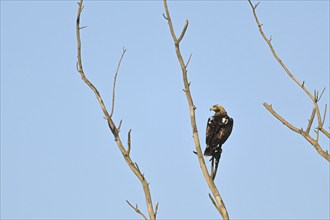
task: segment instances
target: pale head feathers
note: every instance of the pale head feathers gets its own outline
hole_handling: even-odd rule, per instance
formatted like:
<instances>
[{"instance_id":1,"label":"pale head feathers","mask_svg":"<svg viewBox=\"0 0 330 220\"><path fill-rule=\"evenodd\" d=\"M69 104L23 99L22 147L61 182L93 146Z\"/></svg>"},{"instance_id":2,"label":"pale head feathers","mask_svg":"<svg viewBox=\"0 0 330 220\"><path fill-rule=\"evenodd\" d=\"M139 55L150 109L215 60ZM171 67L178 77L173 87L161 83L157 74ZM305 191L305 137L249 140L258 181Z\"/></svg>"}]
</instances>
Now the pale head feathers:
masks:
<instances>
[{"instance_id":1,"label":"pale head feathers","mask_svg":"<svg viewBox=\"0 0 330 220\"><path fill-rule=\"evenodd\" d=\"M214 105L209 109L217 113L226 114L227 113L223 106L222 106L218 104Z\"/></svg>"}]
</instances>

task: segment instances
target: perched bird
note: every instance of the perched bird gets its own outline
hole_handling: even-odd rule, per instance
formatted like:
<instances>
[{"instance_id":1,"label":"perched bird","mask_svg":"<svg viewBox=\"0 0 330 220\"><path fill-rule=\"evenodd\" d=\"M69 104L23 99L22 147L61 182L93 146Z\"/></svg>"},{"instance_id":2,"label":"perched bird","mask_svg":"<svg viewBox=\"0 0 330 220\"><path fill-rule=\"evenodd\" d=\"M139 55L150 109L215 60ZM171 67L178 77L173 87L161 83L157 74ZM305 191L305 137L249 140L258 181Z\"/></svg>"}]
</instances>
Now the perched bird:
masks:
<instances>
[{"instance_id":1,"label":"perched bird","mask_svg":"<svg viewBox=\"0 0 330 220\"><path fill-rule=\"evenodd\" d=\"M204 156L211 156L210 162L212 160L211 171L212 179L214 180L217 170L222 151L222 146L226 141L230 135L232 131L233 125L233 119L228 116L226 111L222 106L217 104L211 107L210 110L212 110L216 113L208 119L206 130L206 148L204 152ZM214 165L215 162L215 167Z\"/></svg>"}]
</instances>

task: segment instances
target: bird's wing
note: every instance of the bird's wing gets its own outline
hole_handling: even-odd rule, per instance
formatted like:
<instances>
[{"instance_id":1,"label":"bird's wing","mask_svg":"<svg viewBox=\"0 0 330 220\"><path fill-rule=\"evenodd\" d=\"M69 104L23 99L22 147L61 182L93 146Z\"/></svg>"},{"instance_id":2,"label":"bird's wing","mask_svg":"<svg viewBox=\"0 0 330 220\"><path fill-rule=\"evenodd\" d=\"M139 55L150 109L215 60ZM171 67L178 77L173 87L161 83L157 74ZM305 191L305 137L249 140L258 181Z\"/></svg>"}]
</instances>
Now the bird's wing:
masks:
<instances>
[{"instance_id":1,"label":"bird's wing","mask_svg":"<svg viewBox=\"0 0 330 220\"><path fill-rule=\"evenodd\" d=\"M208 120L207 124L206 133L206 143L208 146L215 141L213 141L215 135L219 132L220 128L223 127L224 123L223 124L220 118L215 116L211 116Z\"/></svg>"},{"instance_id":2,"label":"bird's wing","mask_svg":"<svg viewBox=\"0 0 330 220\"><path fill-rule=\"evenodd\" d=\"M221 119L221 123L219 124L219 128L217 132L214 135L212 139L213 144L215 144L216 143L221 145L225 143L225 142L228 138L230 135L232 131L233 125L233 119L227 116Z\"/></svg>"}]
</instances>

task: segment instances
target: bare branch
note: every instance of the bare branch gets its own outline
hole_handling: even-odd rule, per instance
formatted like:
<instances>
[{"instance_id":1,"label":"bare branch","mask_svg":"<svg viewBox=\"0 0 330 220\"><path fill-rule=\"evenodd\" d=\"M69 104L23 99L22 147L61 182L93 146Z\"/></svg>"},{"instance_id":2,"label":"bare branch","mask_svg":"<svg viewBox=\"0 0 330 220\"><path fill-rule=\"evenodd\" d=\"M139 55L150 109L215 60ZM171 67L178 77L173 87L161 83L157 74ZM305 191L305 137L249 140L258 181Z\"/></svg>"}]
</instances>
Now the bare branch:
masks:
<instances>
[{"instance_id":1,"label":"bare branch","mask_svg":"<svg viewBox=\"0 0 330 220\"><path fill-rule=\"evenodd\" d=\"M78 4L78 9L76 21L76 26L77 48L77 70L80 74L82 79L94 93L99 103L104 115L104 117L107 121L110 129L115 138L116 143L124 158L127 164L131 170L136 176L140 181L143 188L146 204L150 220L155 220L156 216L154 211L150 192L149 185L143 174L142 174L140 170L133 162L125 148L120 138L119 133L119 129L121 125L122 120L117 128L115 125L106 108L102 98L99 92L91 82L87 78L84 72L83 68L81 52L80 25L80 18L83 7L83 0L80 0ZM122 58L126 50L124 50L120 61L118 65L116 75L117 75ZM116 80L114 79L114 85ZM144 216L145 220L147 218ZM113 90L116 87L114 86ZM114 105L114 98L113 103ZM114 96L114 91L113 94Z\"/></svg>"},{"instance_id":2,"label":"bare branch","mask_svg":"<svg viewBox=\"0 0 330 220\"><path fill-rule=\"evenodd\" d=\"M210 193L208 194L210 199L212 203L218 211L219 213L220 211L220 210L217 204Z\"/></svg>"},{"instance_id":3,"label":"bare branch","mask_svg":"<svg viewBox=\"0 0 330 220\"><path fill-rule=\"evenodd\" d=\"M168 20L168 19L165 15L164 13L162 14L165 19Z\"/></svg>"},{"instance_id":4,"label":"bare branch","mask_svg":"<svg viewBox=\"0 0 330 220\"><path fill-rule=\"evenodd\" d=\"M122 124L122 120L120 120L118 127L118 132L119 134L120 130Z\"/></svg>"},{"instance_id":5,"label":"bare branch","mask_svg":"<svg viewBox=\"0 0 330 220\"><path fill-rule=\"evenodd\" d=\"M188 26L189 22L187 19L185 22L185 24L181 34L180 35L177 41L179 44L183 38Z\"/></svg>"},{"instance_id":6,"label":"bare branch","mask_svg":"<svg viewBox=\"0 0 330 220\"><path fill-rule=\"evenodd\" d=\"M128 147L127 151L127 155L130 155L131 145L131 128L128 133L128 142L127 140L128 144L127 142Z\"/></svg>"},{"instance_id":7,"label":"bare branch","mask_svg":"<svg viewBox=\"0 0 330 220\"><path fill-rule=\"evenodd\" d=\"M257 4L255 4L254 8L255 10L260 3L259 1Z\"/></svg>"},{"instance_id":8,"label":"bare branch","mask_svg":"<svg viewBox=\"0 0 330 220\"><path fill-rule=\"evenodd\" d=\"M324 88L321 93L317 100L318 101L321 99L324 92L326 88Z\"/></svg>"},{"instance_id":9,"label":"bare branch","mask_svg":"<svg viewBox=\"0 0 330 220\"><path fill-rule=\"evenodd\" d=\"M191 53L189 57L189 58L186 64L185 63L185 68L187 68L191 59L192 55ZM190 86L190 83L189 84Z\"/></svg>"},{"instance_id":10,"label":"bare branch","mask_svg":"<svg viewBox=\"0 0 330 220\"><path fill-rule=\"evenodd\" d=\"M299 129L288 122L282 117L273 110L272 106L266 103L263 103L263 104L268 111L280 121L290 129L293 131L299 133L300 135L302 131L303 130Z\"/></svg>"},{"instance_id":11,"label":"bare branch","mask_svg":"<svg viewBox=\"0 0 330 220\"><path fill-rule=\"evenodd\" d=\"M316 110L314 107L311 115L311 116L309 120L309 122L306 129L306 133L309 133L311 128L311 126L314 120Z\"/></svg>"},{"instance_id":12,"label":"bare branch","mask_svg":"<svg viewBox=\"0 0 330 220\"><path fill-rule=\"evenodd\" d=\"M134 162L135 166L137 169L138 170L140 171L138 164L135 162L135 164Z\"/></svg>"},{"instance_id":13,"label":"bare branch","mask_svg":"<svg viewBox=\"0 0 330 220\"><path fill-rule=\"evenodd\" d=\"M114 124L110 119L109 121L109 115L104 103L98 91L92 83L87 79L83 69L82 62L81 53L81 49L80 30L80 16L83 9L83 0L80 0L79 4L78 2L78 10L76 22L76 26L77 44L77 55L78 63L77 67L78 71L80 74L82 79L90 88L94 93L100 105L104 115L104 117L108 119L108 122L111 130L115 135L116 137L117 133L117 130Z\"/></svg>"},{"instance_id":14,"label":"bare branch","mask_svg":"<svg viewBox=\"0 0 330 220\"><path fill-rule=\"evenodd\" d=\"M202 153L199 139L197 127L196 123L195 112L196 107L195 107L190 91L190 84L187 75L187 69L181 54L179 44L183 37L185 33L188 26L188 20L186 20L186 24L180 35L179 39L176 37L173 26L170 14L168 8L166 0L163 0L165 11L166 16L168 23L171 35L173 39L175 47L176 54L181 67L182 75L183 79L184 87L183 91L185 92L189 107L190 111L190 118L193 136L195 146L200 166L205 179L215 199L217 209L221 215L223 219L227 220L229 217L228 213L224 204L217 188L214 182L208 172L205 162L204 157Z\"/></svg>"},{"instance_id":15,"label":"bare branch","mask_svg":"<svg viewBox=\"0 0 330 220\"><path fill-rule=\"evenodd\" d=\"M268 45L272 53L275 58L279 63L285 71L290 78L303 89L308 96L313 100L314 100L314 98L312 94L306 89L304 85L297 80L291 73L286 66L278 56L273 47L271 43L272 37L272 35L269 40L267 38L263 30L256 13L256 7L253 7L251 0L248 0L252 8L253 13L254 17L259 29L259 31L264 39Z\"/></svg>"},{"instance_id":16,"label":"bare branch","mask_svg":"<svg viewBox=\"0 0 330 220\"><path fill-rule=\"evenodd\" d=\"M330 138L330 134L324 129L323 130L323 126L325 122L327 109L327 105L325 105L324 115L323 116L322 125L320 129L322 133L323 132L328 138Z\"/></svg>"},{"instance_id":17,"label":"bare branch","mask_svg":"<svg viewBox=\"0 0 330 220\"><path fill-rule=\"evenodd\" d=\"M156 203L155 212L155 216L157 216L158 208L159 202Z\"/></svg>"},{"instance_id":18,"label":"bare branch","mask_svg":"<svg viewBox=\"0 0 330 220\"><path fill-rule=\"evenodd\" d=\"M121 63L123 58L126 51L125 47L124 49L123 47L123 51L120 59L118 63L117 69L115 74L113 84L112 99L112 106L111 110L110 117L112 117L114 111L115 99L115 90L117 77Z\"/></svg>"},{"instance_id":19,"label":"bare branch","mask_svg":"<svg viewBox=\"0 0 330 220\"><path fill-rule=\"evenodd\" d=\"M324 158L329 162L330 162L330 156L327 151L324 151L321 147L318 142L318 131L320 130L316 129L315 133L316 131L317 138L315 139L314 139L306 132L305 132L301 129L299 129L288 122L276 112L273 110L272 106L266 103L263 104L269 112L273 114L274 118L275 117L286 126L291 130L297 133L302 135L310 144L314 146L315 150Z\"/></svg>"},{"instance_id":20,"label":"bare branch","mask_svg":"<svg viewBox=\"0 0 330 220\"><path fill-rule=\"evenodd\" d=\"M148 220L146 216L142 213L138 207L137 203L135 207L127 200L126 201L131 208L132 206L132 210L133 209L139 214L146 220Z\"/></svg>"},{"instance_id":21,"label":"bare branch","mask_svg":"<svg viewBox=\"0 0 330 220\"><path fill-rule=\"evenodd\" d=\"M271 43L272 38L271 36L268 40L260 23L256 13L256 6L253 6L251 0L248 1L252 9L253 14L260 33L270 49L274 57L284 70L287 74L306 94L312 101L314 106L311 118L307 127L306 133L290 124L283 118L271 109L273 108L264 102L264 106L279 120L283 123L290 129L300 134L306 138L314 147L318 153L330 162L327 152L323 151L323 150L318 143L319 135L319 131L323 132L330 139L330 134L323 128L323 124L319 108L318 103L323 94L324 90L322 91L320 97L318 92L314 89L314 95L306 88L304 80L302 84L289 70L279 57L275 51ZM310 127L314 119L316 113L318 123L318 127L316 133L317 136L315 140L309 135Z\"/></svg>"}]
</instances>

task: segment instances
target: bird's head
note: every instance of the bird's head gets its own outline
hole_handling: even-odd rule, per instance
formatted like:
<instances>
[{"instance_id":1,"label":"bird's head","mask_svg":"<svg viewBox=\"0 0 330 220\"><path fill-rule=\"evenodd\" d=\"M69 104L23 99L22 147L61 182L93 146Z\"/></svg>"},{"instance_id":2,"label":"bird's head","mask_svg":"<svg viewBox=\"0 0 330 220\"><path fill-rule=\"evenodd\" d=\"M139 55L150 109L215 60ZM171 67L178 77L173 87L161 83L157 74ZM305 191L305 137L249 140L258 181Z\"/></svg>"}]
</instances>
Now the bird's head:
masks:
<instances>
[{"instance_id":1,"label":"bird's head","mask_svg":"<svg viewBox=\"0 0 330 220\"><path fill-rule=\"evenodd\" d=\"M218 104L214 105L210 108L210 112L211 110L217 113L226 114L226 111L223 106L222 106Z\"/></svg>"}]
</instances>

